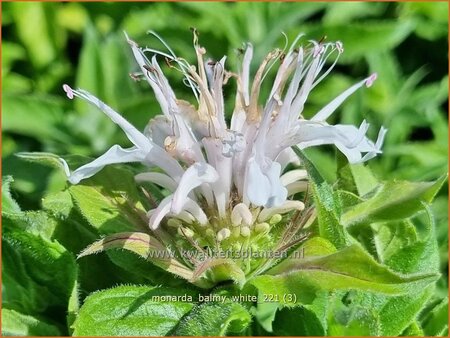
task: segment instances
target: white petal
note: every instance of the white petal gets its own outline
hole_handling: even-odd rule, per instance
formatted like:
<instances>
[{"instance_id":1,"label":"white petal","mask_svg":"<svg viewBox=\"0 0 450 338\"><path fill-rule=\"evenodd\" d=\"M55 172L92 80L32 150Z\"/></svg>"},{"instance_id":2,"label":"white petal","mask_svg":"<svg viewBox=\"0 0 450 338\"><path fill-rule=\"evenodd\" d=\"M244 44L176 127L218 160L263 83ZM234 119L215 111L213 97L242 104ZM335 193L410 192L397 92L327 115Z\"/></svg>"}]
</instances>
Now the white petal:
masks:
<instances>
[{"instance_id":1,"label":"white petal","mask_svg":"<svg viewBox=\"0 0 450 338\"><path fill-rule=\"evenodd\" d=\"M257 206L262 206L266 204L270 196L271 189L269 180L263 173L260 167L252 157L248 162L248 163L245 181L245 190L244 192L250 202Z\"/></svg>"},{"instance_id":2,"label":"white petal","mask_svg":"<svg viewBox=\"0 0 450 338\"><path fill-rule=\"evenodd\" d=\"M287 196L287 191L280 181L280 177L281 167L279 163L271 161L267 159L262 160L268 162L260 165L253 157L249 159L247 169L245 181L245 194L251 203L257 206L261 206L270 207L279 205L285 201Z\"/></svg>"},{"instance_id":3,"label":"white petal","mask_svg":"<svg viewBox=\"0 0 450 338\"><path fill-rule=\"evenodd\" d=\"M151 86L165 116L171 116L169 109L169 105L168 98L164 94L160 86L159 86L157 78L145 67L151 66L151 63L144 54L143 52L134 41L130 40L126 34L125 34L130 45L132 49L133 54L139 66L147 81Z\"/></svg>"},{"instance_id":4,"label":"white petal","mask_svg":"<svg viewBox=\"0 0 450 338\"><path fill-rule=\"evenodd\" d=\"M372 75L365 79L352 86L346 90L338 96L323 108L314 116L310 119L313 121L325 121L344 101L357 90L363 86L363 85L370 86L376 77L374 73Z\"/></svg>"},{"instance_id":5,"label":"white petal","mask_svg":"<svg viewBox=\"0 0 450 338\"><path fill-rule=\"evenodd\" d=\"M141 173L136 175L135 178L136 182L150 182L158 185L170 191L175 191L177 187L177 183L170 177L164 174L156 172L149 172L145 173Z\"/></svg>"},{"instance_id":6,"label":"white petal","mask_svg":"<svg viewBox=\"0 0 450 338\"><path fill-rule=\"evenodd\" d=\"M114 122L123 130L131 142L138 147L143 148L149 150L152 146L152 142L143 134L138 130L124 118L110 107L103 102L99 99L88 92L84 90L73 90L68 86L64 84L64 88L67 93L69 98L75 96L79 97L87 101L101 110Z\"/></svg>"},{"instance_id":7,"label":"white petal","mask_svg":"<svg viewBox=\"0 0 450 338\"><path fill-rule=\"evenodd\" d=\"M333 126L322 122L304 121L299 121L294 129L295 131L293 135L289 135L283 142L282 148L288 146L297 145L299 148L304 149L313 146L328 144L334 144L348 159L350 163L357 163L363 160L363 153L381 153L381 151L374 143L364 136L368 125L364 121L359 129L351 125L337 125ZM378 144L382 144L383 131L380 136ZM371 154L366 157L367 158L375 155Z\"/></svg>"},{"instance_id":8,"label":"white petal","mask_svg":"<svg viewBox=\"0 0 450 338\"><path fill-rule=\"evenodd\" d=\"M243 203L238 203L233 209L231 215L231 219L232 225L237 226L242 224L247 226L252 224L252 214L247 206Z\"/></svg>"},{"instance_id":9,"label":"white petal","mask_svg":"<svg viewBox=\"0 0 450 338\"><path fill-rule=\"evenodd\" d=\"M140 149L134 147L128 149L124 149L117 145L114 145L105 153L93 161L87 164L80 167L73 172L68 179L73 184L77 184L82 180L88 178L92 176L109 164L123 163L134 162L138 162L142 161L146 154Z\"/></svg>"},{"instance_id":10,"label":"white petal","mask_svg":"<svg viewBox=\"0 0 450 338\"><path fill-rule=\"evenodd\" d=\"M266 208L261 211L258 217L258 222L263 222L271 218L273 215L278 214L283 214L289 212L293 210L303 210L305 206L304 206L303 202L299 201L292 201L288 200L290 201L285 201L281 206L270 208Z\"/></svg>"},{"instance_id":11,"label":"white petal","mask_svg":"<svg viewBox=\"0 0 450 338\"><path fill-rule=\"evenodd\" d=\"M281 164L281 171L283 171L287 166L287 165L291 163L297 166L301 164L301 162L298 156L292 149L292 148L289 147L280 152L280 154L276 157L276 161Z\"/></svg>"},{"instance_id":12,"label":"white petal","mask_svg":"<svg viewBox=\"0 0 450 338\"><path fill-rule=\"evenodd\" d=\"M146 156L143 162L148 165L154 165L162 169L177 182L179 181L184 171L180 164L164 150L158 146L154 145L151 149Z\"/></svg>"},{"instance_id":13,"label":"white petal","mask_svg":"<svg viewBox=\"0 0 450 338\"><path fill-rule=\"evenodd\" d=\"M206 215L199 205L196 202L189 198L187 198L187 201L183 207L183 209L191 214L200 225L205 225L208 223L208 219Z\"/></svg>"},{"instance_id":14,"label":"white petal","mask_svg":"<svg viewBox=\"0 0 450 338\"><path fill-rule=\"evenodd\" d=\"M204 183L212 183L218 180L219 176L214 168L210 165L206 163L195 163L186 170L181 179L178 187L174 194L173 203L172 201L171 211L175 213L180 212L184 204L186 203L188 194L194 189Z\"/></svg>"},{"instance_id":15,"label":"white petal","mask_svg":"<svg viewBox=\"0 0 450 338\"><path fill-rule=\"evenodd\" d=\"M306 181L296 181L298 182L294 182L287 185L286 188L288 192L288 196L291 196L297 193L307 191L308 189L308 182Z\"/></svg>"},{"instance_id":16,"label":"white petal","mask_svg":"<svg viewBox=\"0 0 450 338\"><path fill-rule=\"evenodd\" d=\"M286 186L291 183L293 183L297 181L307 179L308 175L306 170L298 169L294 169L296 170L291 170L282 175L280 178L281 183L285 186Z\"/></svg>"},{"instance_id":17,"label":"white petal","mask_svg":"<svg viewBox=\"0 0 450 338\"><path fill-rule=\"evenodd\" d=\"M171 204L173 199L173 195L169 195L161 201L157 208L151 213L151 216L149 221L149 225L152 230L153 230L157 229L162 220L170 211Z\"/></svg>"},{"instance_id":18,"label":"white petal","mask_svg":"<svg viewBox=\"0 0 450 338\"><path fill-rule=\"evenodd\" d=\"M58 159L63 167L64 172L67 177L71 176L70 175L70 170L68 165L66 161L62 158L58 158Z\"/></svg>"},{"instance_id":19,"label":"white petal","mask_svg":"<svg viewBox=\"0 0 450 338\"><path fill-rule=\"evenodd\" d=\"M207 155L208 161L216 170L221 179L212 184L214 195L219 213L219 216L223 217L226 211L226 207L229 201L232 183L232 158L229 158L223 155L223 145L221 139L211 138L203 138L202 141Z\"/></svg>"},{"instance_id":20,"label":"white petal","mask_svg":"<svg viewBox=\"0 0 450 338\"><path fill-rule=\"evenodd\" d=\"M195 219L193 215L192 214L184 210L177 214L170 213L166 216L170 216L168 217L179 219L184 222L188 224L193 224L195 221Z\"/></svg>"},{"instance_id":21,"label":"white petal","mask_svg":"<svg viewBox=\"0 0 450 338\"><path fill-rule=\"evenodd\" d=\"M231 233L231 232L228 228L224 228L217 232L217 236L216 237L219 242L224 240L230 237Z\"/></svg>"},{"instance_id":22,"label":"white petal","mask_svg":"<svg viewBox=\"0 0 450 338\"><path fill-rule=\"evenodd\" d=\"M250 66L253 55L253 47L251 44L247 44L247 47L244 56L242 66L241 80L242 82L243 92L245 105L248 106L250 101L249 100L249 84L250 70Z\"/></svg>"},{"instance_id":23,"label":"white petal","mask_svg":"<svg viewBox=\"0 0 450 338\"><path fill-rule=\"evenodd\" d=\"M172 123L168 118L162 115L158 115L150 120L145 128L144 133L147 137L151 138L154 143L160 147L164 147L164 142L167 136L172 136L174 135Z\"/></svg>"},{"instance_id":24,"label":"white petal","mask_svg":"<svg viewBox=\"0 0 450 338\"><path fill-rule=\"evenodd\" d=\"M281 168L280 164L276 162L272 162L272 164L267 174L267 176L271 185L271 195L269 199L265 205L265 207L275 207L280 205L286 200L287 196L287 190L282 184L280 180Z\"/></svg>"}]
</instances>

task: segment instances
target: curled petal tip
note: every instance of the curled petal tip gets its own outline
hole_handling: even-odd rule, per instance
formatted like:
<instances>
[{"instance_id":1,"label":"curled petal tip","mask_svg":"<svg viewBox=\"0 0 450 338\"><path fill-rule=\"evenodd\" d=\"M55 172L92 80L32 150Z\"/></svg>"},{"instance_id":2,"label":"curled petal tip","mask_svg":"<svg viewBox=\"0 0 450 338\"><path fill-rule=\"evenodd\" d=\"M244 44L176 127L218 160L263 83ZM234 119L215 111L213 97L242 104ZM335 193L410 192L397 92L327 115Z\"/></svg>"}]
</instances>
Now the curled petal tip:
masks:
<instances>
[{"instance_id":1,"label":"curled petal tip","mask_svg":"<svg viewBox=\"0 0 450 338\"><path fill-rule=\"evenodd\" d=\"M342 54L344 51L343 43L341 41L337 41L335 44L336 47L339 53Z\"/></svg>"},{"instance_id":2,"label":"curled petal tip","mask_svg":"<svg viewBox=\"0 0 450 338\"><path fill-rule=\"evenodd\" d=\"M74 98L74 94L72 89L69 85L65 84L63 86L63 90L65 91L67 96L69 99L73 99Z\"/></svg>"},{"instance_id":3,"label":"curled petal tip","mask_svg":"<svg viewBox=\"0 0 450 338\"><path fill-rule=\"evenodd\" d=\"M138 47L138 45L135 41L131 40L126 32L127 31L123 31L124 34L128 43L132 46L134 47Z\"/></svg>"},{"instance_id":4,"label":"curled petal tip","mask_svg":"<svg viewBox=\"0 0 450 338\"><path fill-rule=\"evenodd\" d=\"M376 79L377 79L377 73L373 73L373 74L369 76L366 80L365 84L367 88L371 87Z\"/></svg>"}]
</instances>

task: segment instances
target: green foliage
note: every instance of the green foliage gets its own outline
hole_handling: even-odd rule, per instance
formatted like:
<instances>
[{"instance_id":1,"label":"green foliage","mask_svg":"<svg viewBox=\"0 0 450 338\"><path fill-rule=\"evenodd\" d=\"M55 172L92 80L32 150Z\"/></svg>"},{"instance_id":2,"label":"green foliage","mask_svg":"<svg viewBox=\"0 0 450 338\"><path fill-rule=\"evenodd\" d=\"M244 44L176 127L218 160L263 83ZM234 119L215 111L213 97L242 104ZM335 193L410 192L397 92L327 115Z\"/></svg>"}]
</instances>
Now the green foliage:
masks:
<instances>
[{"instance_id":1,"label":"green foliage","mask_svg":"<svg viewBox=\"0 0 450 338\"><path fill-rule=\"evenodd\" d=\"M78 209L88 222L101 233L107 234L146 228L145 224L142 217L146 214L140 201L139 193L131 172L127 170L123 169L109 167L104 169L101 173L88 180L80 184L72 186L68 189ZM120 181L115 177L121 177Z\"/></svg>"},{"instance_id":2,"label":"green foliage","mask_svg":"<svg viewBox=\"0 0 450 338\"><path fill-rule=\"evenodd\" d=\"M430 203L445 181L446 175L435 182L422 182L418 183L412 182L402 182L390 181L382 185L374 195L363 202L352 206L351 209L343 214L341 220L344 226L348 227L359 224L392 221L406 218L412 216L423 208L423 203Z\"/></svg>"},{"instance_id":3,"label":"green foliage","mask_svg":"<svg viewBox=\"0 0 450 338\"><path fill-rule=\"evenodd\" d=\"M332 242L337 248L341 248L348 244L348 240L344 229L340 223L339 218L341 211L341 206L334 193L330 184L328 184L311 162L301 150L296 147L293 147L294 152L299 156L307 171L313 188L313 194L318 216L319 228L320 236Z\"/></svg>"},{"instance_id":4,"label":"green foliage","mask_svg":"<svg viewBox=\"0 0 450 338\"><path fill-rule=\"evenodd\" d=\"M45 322L32 316L24 315L14 310L7 309L3 308L1 313L2 317L2 335L5 336L57 336L61 335L60 330L54 325Z\"/></svg>"},{"instance_id":5,"label":"green foliage","mask_svg":"<svg viewBox=\"0 0 450 338\"><path fill-rule=\"evenodd\" d=\"M269 275L256 276L251 283L266 294L276 294L287 303L299 303L309 304L316 297L316 293L321 290L352 289L358 289L396 295L407 293L417 288L421 288L436 280L439 276L435 274L428 274L408 276L399 275L378 264L375 260L357 245L352 245L332 254L301 260L287 259L269 271ZM296 295L296 299L285 301L287 294Z\"/></svg>"},{"instance_id":6,"label":"green foliage","mask_svg":"<svg viewBox=\"0 0 450 338\"><path fill-rule=\"evenodd\" d=\"M105 336L162 336L167 334L176 327L183 316L193 309L194 305L193 299L197 296L196 292L190 290L143 286L120 286L115 288L101 291L90 295L85 301L73 326L75 336L90 336L94 335ZM174 301L169 297L182 297L186 295L191 297L192 301L184 300ZM170 298L164 300L164 296Z\"/></svg>"},{"instance_id":7,"label":"green foliage","mask_svg":"<svg viewBox=\"0 0 450 338\"><path fill-rule=\"evenodd\" d=\"M240 333L248 326L251 321L251 317L248 311L239 303L210 303L202 303L198 305L183 318L173 332L173 335L180 336L223 336L228 333L232 335Z\"/></svg>"},{"instance_id":8,"label":"green foliage","mask_svg":"<svg viewBox=\"0 0 450 338\"><path fill-rule=\"evenodd\" d=\"M65 308L77 276L77 269L74 258L63 246L58 243L33 234L34 226L28 222L32 220L38 223L45 222L46 218L29 218L24 214L21 219L13 219L3 224L2 239L2 276L4 285L3 292L3 302L8 308L16 310L24 314L43 314L51 307ZM39 224L41 229L49 224Z\"/></svg>"}]
</instances>

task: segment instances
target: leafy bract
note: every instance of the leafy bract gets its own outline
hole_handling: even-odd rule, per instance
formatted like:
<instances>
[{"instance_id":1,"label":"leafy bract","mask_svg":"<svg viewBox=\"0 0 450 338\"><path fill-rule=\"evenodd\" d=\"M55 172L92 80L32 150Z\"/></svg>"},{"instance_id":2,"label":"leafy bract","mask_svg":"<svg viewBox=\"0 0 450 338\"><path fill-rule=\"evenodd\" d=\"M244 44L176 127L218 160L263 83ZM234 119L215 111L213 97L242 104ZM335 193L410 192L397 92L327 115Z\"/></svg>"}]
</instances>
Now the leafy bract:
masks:
<instances>
[{"instance_id":1,"label":"leafy bract","mask_svg":"<svg viewBox=\"0 0 450 338\"><path fill-rule=\"evenodd\" d=\"M166 270L184 278L189 280L192 279L192 271L171 256L174 255L157 240L146 233L132 232L127 232L108 236L92 244L84 250L78 255L78 258L107 250L121 248L133 252L141 257Z\"/></svg>"}]
</instances>

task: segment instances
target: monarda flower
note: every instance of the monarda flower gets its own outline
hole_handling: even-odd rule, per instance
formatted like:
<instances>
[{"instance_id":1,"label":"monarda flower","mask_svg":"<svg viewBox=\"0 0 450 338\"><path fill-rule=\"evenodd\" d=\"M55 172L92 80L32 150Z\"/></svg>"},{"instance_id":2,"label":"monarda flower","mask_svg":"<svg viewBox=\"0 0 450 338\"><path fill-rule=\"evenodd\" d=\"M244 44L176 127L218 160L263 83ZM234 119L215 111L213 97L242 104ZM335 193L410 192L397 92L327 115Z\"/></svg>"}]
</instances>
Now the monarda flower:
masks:
<instances>
[{"instance_id":1,"label":"monarda flower","mask_svg":"<svg viewBox=\"0 0 450 338\"><path fill-rule=\"evenodd\" d=\"M194 29L194 45L198 66L194 66L176 55L164 42L167 52L140 47L126 36L132 52L140 68L140 73L132 74L135 79L146 79L161 106L162 114L151 120L143 132L138 130L113 109L85 90L74 90L67 85L62 86L69 98L79 97L98 107L124 131L133 146L125 149L116 144L100 157L68 174L69 181L74 185L94 175L107 165L121 163L140 162L150 169L135 176L137 183L150 182L170 191L154 210L147 210L149 234L128 234L127 240L131 243L138 236L143 236L156 247L171 253L170 259L177 267L167 269L201 286L210 286L222 280L233 279L240 282L262 272L275 262L275 258L253 259L255 251L285 251L304 237L298 233L314 216L313 209L294 197L305 195L308 188L308 174L291 147L296 146L301 149L327 144L335 145L347 158L350 163L364 162L380 153L386 130L382 127L375 143L365 136L369 126L364 120L359 127L351 125L330 125L326 121L347 97L363 86L370 87L377 76L373 74L350 87L325 106L310 119L305 119L302 113L310 92L329 74L344 50L341 41L328 43L309 41L304 45L298 44L302 36L298 36L289 49L272 51L266 56L253 76L249 73L254 48L248 43L242 51L242 62L236 74L225 69L226 56L218 61L205 60L206 50L199 45L197 35ZM170 67L181 71L196 100L195 105L178 99L158 64L157 56L165 58ZM230 80L236 81L238 87L230 122L225 108L222 87ZM259 92L269 70L278 64L278 69L264 104ZM102 250L105 242L99 241L82 254ZM191 250L203 253L202 259L184 254L180 250ZM243 260L244 251L254 251ZM233 256L230 252L241 252L241 257ZM155 261L168 258L150 258Z\"/></svg>"}]
</instances>

